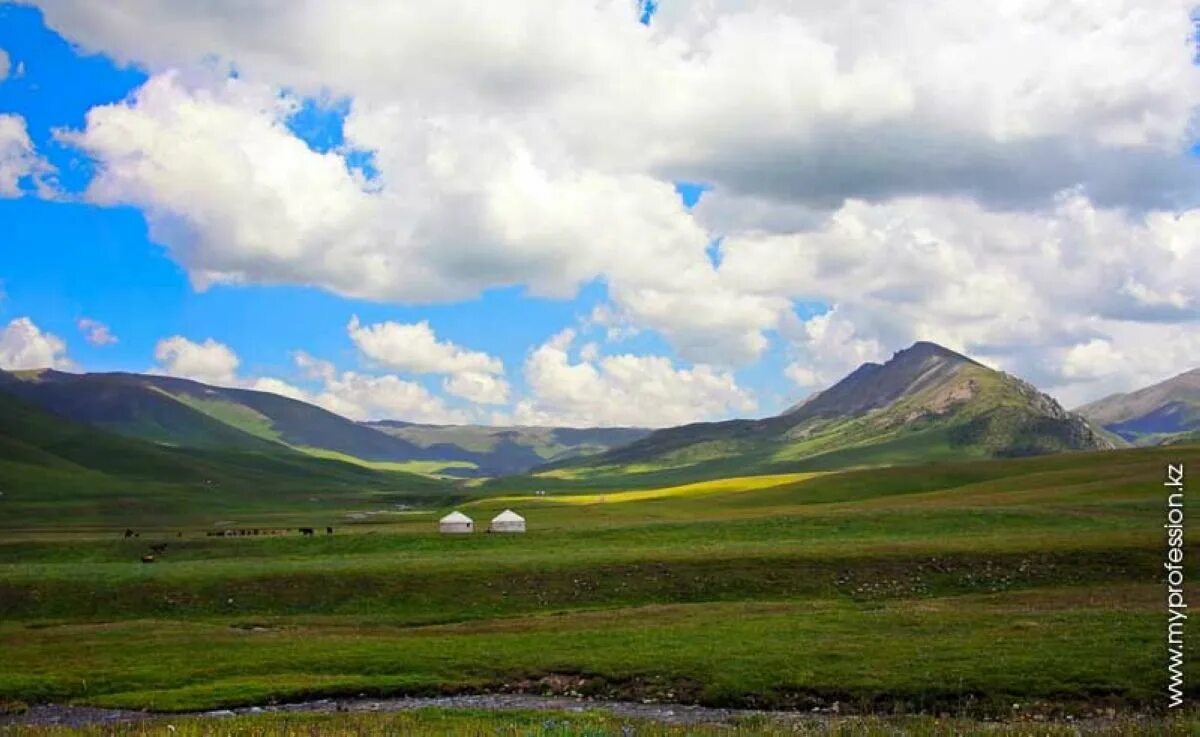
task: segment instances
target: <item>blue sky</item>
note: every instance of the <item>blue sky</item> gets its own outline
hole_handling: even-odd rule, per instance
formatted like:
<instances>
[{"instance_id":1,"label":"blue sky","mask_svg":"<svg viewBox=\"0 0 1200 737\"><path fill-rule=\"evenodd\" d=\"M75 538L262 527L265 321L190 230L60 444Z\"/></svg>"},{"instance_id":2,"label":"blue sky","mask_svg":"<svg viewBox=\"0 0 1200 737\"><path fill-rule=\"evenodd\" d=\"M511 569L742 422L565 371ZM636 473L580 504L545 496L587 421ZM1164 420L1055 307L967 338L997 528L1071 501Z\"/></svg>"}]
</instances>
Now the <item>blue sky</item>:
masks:
<instances>
[{"instance_id":1,"label":"blue sky","mask_svg":"<svg viewBox=\"0 0 1200 737\"><path fill-rule=\"evenodd\" d=\"M154 370L289 393L354 416L455 421L660 425L776 412L868 361L882 361L918 339L935 341L1029 380L1071 406L1200 366L1200 295L1190 274L1200 272L1200 181L1194 126L1200 99L1195 58L1194 31L1187 2L1171 0L1137 12L1081 5L1068 18L1048 6L1020 14L948 0L846 7L723 2L698 16L684 3L510 3L501 11L464 0L339 14L335 3L284 4L268 16L248 7L128 1L40 5L0 5L0 237L0 368L52 364L77 370ZM118 340L94 345L77 325L82 319L103 323ZM896 31L865 38L864 26Z\"/></svg>"},{"instance_id":2,"label":"blue sky","mask_svg":"<svg viewBox=\"0 0 1200 737\"><path fill-rule=\"evenodd\" d=\"M480 297L448 304L408 304L347 299L317 287L281 285L217 285L199 291L163 247L150 239L142 212L132 206L113 207L26 197L0 200L0 221L6 223L0 273L4 297L0 302L0 323L24 316L67 342L69 357L79 371L145 371L153 367L156 342L176 334L198 342L210 338L229 346L239 356L242 375L279 377L303 386L307 382L291 357L298 349L334 363L340 369L370 369L345 333L352 314L365 323L428 321L439 338L501 358L517 395L524 391L520 368L530 350L567 326L581 330L583 339L602 338L603 329L588 326L586 317L605 300L606 288L600 280L585 285L572 300L530 297L521 286L486 289ZM35 148L53 165L65 194L79 198L93 174L94 164L86 155L55 140L54 129L80 129L90 108L123 100L148 78L137 67L119 66L103 54L86 54L46 27L36 8L0 5L0 46L23 71L0 83L0 110L23 115ZM342 124L349 106L347 99L308 99L288 123L292 131L319 152L342 145ZM796 390L783 379L784 352L775 344L758 363L738 369L738 382L754 386L763 414L792 402ZM670 346L653 331L641 330L608 347L607 352L672 355ZM119 341L104 346L89 345L76 326L82 317L106 324ZM676 187L684 204L693 206L708 187L701 183L679 182ZM348 156L351 165L370 173L369 155ZM437 376L406 376L436 392ZM450 406L465 405L449 397Z\"/></svg>"}]
</instances>

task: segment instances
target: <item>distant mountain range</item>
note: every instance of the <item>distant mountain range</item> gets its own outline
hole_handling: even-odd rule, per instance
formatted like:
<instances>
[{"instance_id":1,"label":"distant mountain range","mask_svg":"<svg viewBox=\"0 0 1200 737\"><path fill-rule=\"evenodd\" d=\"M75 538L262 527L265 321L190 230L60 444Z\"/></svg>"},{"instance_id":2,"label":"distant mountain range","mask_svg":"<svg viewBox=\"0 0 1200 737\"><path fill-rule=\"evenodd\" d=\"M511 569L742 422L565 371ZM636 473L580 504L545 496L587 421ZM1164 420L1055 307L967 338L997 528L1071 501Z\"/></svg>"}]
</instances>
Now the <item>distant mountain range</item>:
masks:
<instances>
[{"instance_id":1,"label":"distant mountain range","mask_svg":"<svg viewBox=\"0 0 1200 737\"><path fill-rule=\"evenodd\" d=\"M1094 430L1083 417L1066 411L1054 400L1023 381L932 343L920 342L897 353L885 364L865 363L835 385L817 393L779 415L763 419L694 424L657 431L629 445L594 456L552 464L539 473L565 478L692 468L698 476L735 468L742 473L783 468L825 468L975 457L1017 456L1114 447L1113 443Z\"/></svg>"},{"instance_id":2,"label":"distant mountain range","mask_svg":"<svg viewBox=\"0 0 1200 737\"><path fill-rule=\"evenodd\" d=\"M1188 440L1200 440L1200 369L1195 369L1162 382L1130 393L1116 394L1080 407L1076 411L1095 425L1134 445L1151 445Z\"/></svg>"},{"instance_id":3,"label":"distant mountain range","mask_svg":"<svg viewBox=\"0 0 1200 737\"><path fill-rule=\"evenodd\" d=\"M586 479L668 473L682 478L754 473L774 470L839 468L952 459L1017 456L1200 439L1200 369L1130 394L1115 395L1070 412L1028 383L933 343L918 342L882 364L865 363L837 383L770 418L692 424L664 429L442 426L392 420L358 423L307 403L265 392L211 386L182 378L126 373L75 374L51 370L0 372L0 394L28 413L37 410L43 427L54 418L103 431L108 444L121 437L138 441L138 455L159 447L209 452L320 457L383 470L466 477L534 474L533 478ZM15 449L19 434L5 440Z\"/></svg>"},{"instance_id":4,"label":"distant mountain range","mask_svg":"<svg viewBox=\"0 0 1200 737\"><path fill-rule=\"evenodd\" d=\"M633 442L649 434L650 429L613 427L599 428L572 428L519 426L425 425L392 420L362 423L368 427L414 444L431 453L459 456L474 463L488 476L518 474L547 463L599 453Z\"/></svg>"},{"instance_id":5,"label":"distant mountain range","mask_svg":"<svg viewBox=\"0 0 1200 737\"><path fill-rule=\"evenodd\" d=\"M358 423L302 401L260 391L212 386L181 378L127 373L74 374L52 370L0 372L0 390L57 416L109 432L166 446L263 452L294 451L397 470L409 470L465 476L521 473L545 462L603 451L645 435L649 430L622 428L577 429L559 428L513 428L419 425L401 422Z\"/></svg>"},{"instance_id":6,"label":"distant mountain range","mask_svg":"<svg viewBox=\"0 0 1200 737\"><path fill-rule=\"evenodd\" d=\"M116 525L179 519L181 514L211 525L234 519L252 508L288 509L304 518L337 519L348 508L445 503L468 493L461 484L430 476L505 476L492 482L510 490L572 484L601 488L632 487L787 470L815 470L1105 449L1130 443L1200 442L1200 369L1129 394L1115 395L1070 412L1028 383L935 344L920 341L881 364L865 363L834 385L772 417L686 425L664 429L435 426L393 420L358 423L304 402L263 392L211 386L185 379L126 373L73 374L53 370L0 372L0 500L13 518L51 527L58 515Z\"/></svg>"}]
</instances>

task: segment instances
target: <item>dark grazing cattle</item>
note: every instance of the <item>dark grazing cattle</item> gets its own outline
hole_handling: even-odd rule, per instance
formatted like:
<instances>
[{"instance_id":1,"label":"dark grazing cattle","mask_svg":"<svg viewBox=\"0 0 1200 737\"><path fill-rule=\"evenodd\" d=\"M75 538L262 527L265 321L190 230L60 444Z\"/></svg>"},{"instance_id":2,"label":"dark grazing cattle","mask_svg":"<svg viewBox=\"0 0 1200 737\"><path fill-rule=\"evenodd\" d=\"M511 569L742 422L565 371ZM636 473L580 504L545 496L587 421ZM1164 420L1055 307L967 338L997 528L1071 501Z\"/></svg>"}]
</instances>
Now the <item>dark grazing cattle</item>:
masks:
<instances>
[{"instance_id":1,"label":"dark grazing cattle","mask_svg":"<svg viewBox=\"0 0 1200 737\"><path fill-rule=\"evenodd\" d=\"M299 532L306 537L310 537L314 535L314 528L299 528Z\"/></svg>"},{"instance_id":2,"label":"dark grazing cattle","mask_svg":"<svg viewBox=\"0 0 1200 737\"><path fill-rule=\"evenodd\" d=\"M155 554L160 554L164 552L169 545L166 543L157 543L150 546L150 550Z\"/></svg>"},{"instance_id":3,"label":"dark grazing cattle","mask_svg":"<svg viewBox=\"0 0 1200 737\"><path fill-rule=\"evenodd\" d=\"M128 539L133 537L137 534L132 530L127 528L124 533L124 538Z\"/></svg>"},{"instance_id":4,"label":"dark grazing cattle","mask_svg":"<svg viewBox=\"0 0 1200 737\"><path fill-rule=\"evenodd\" d=\"M333 527L327 527L326 529L326 533L327 535L331 535L335 532L334 531Z\"/></svg>"}]
</instances>

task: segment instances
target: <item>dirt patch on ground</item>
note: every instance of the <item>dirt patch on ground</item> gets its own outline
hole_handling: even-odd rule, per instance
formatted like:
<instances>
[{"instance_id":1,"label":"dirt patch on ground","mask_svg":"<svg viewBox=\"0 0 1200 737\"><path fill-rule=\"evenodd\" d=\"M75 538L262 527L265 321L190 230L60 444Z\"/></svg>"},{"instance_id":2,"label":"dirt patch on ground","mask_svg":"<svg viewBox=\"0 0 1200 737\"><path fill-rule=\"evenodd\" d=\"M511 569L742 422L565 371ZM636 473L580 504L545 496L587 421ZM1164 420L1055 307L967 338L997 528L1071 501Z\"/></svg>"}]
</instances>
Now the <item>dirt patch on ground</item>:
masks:
<instances>
[{"instance_id":1,"label":"dirt patch on ground","mask_svg":"<svg viewBox=\"0 0 1200 737\"><path fill-rule=\"evenodd\" d=\"M74 727L142 721L160 716L152 713L128 710L56 705L38 705L12 710L8 713L0 713L0 727L8 725L57 725Z\"/></svg>"}]
</instances>

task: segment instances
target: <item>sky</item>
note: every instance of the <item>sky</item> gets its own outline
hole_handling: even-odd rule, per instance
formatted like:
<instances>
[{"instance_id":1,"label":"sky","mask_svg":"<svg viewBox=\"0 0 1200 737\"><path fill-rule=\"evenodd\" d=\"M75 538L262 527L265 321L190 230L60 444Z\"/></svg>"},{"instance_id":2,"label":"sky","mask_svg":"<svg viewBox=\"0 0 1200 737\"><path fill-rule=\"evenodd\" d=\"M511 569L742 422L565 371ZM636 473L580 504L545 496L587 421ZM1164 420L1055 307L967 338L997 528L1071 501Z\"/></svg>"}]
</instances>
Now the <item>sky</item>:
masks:
<instances>
[{"instance_id":1,"label":"sky","mask_svg":"<svg viewBox=\"0 0 1200 737\"><path fill-rule=\"evenodd\" d=\"M939 0L871 0L835 8L817 0L577 1L390 3L41 0L0 6L0 368L157 372L286 394L352 417L450 423L660 426L777 412L867 361L882 361L916 340L932 340L1031 381L1069 406L1155 382L1200 365L1200 168L1196 115L1200 100L1194 6L1177 0L978 4Z\"/></svg>"}]
</instances>

